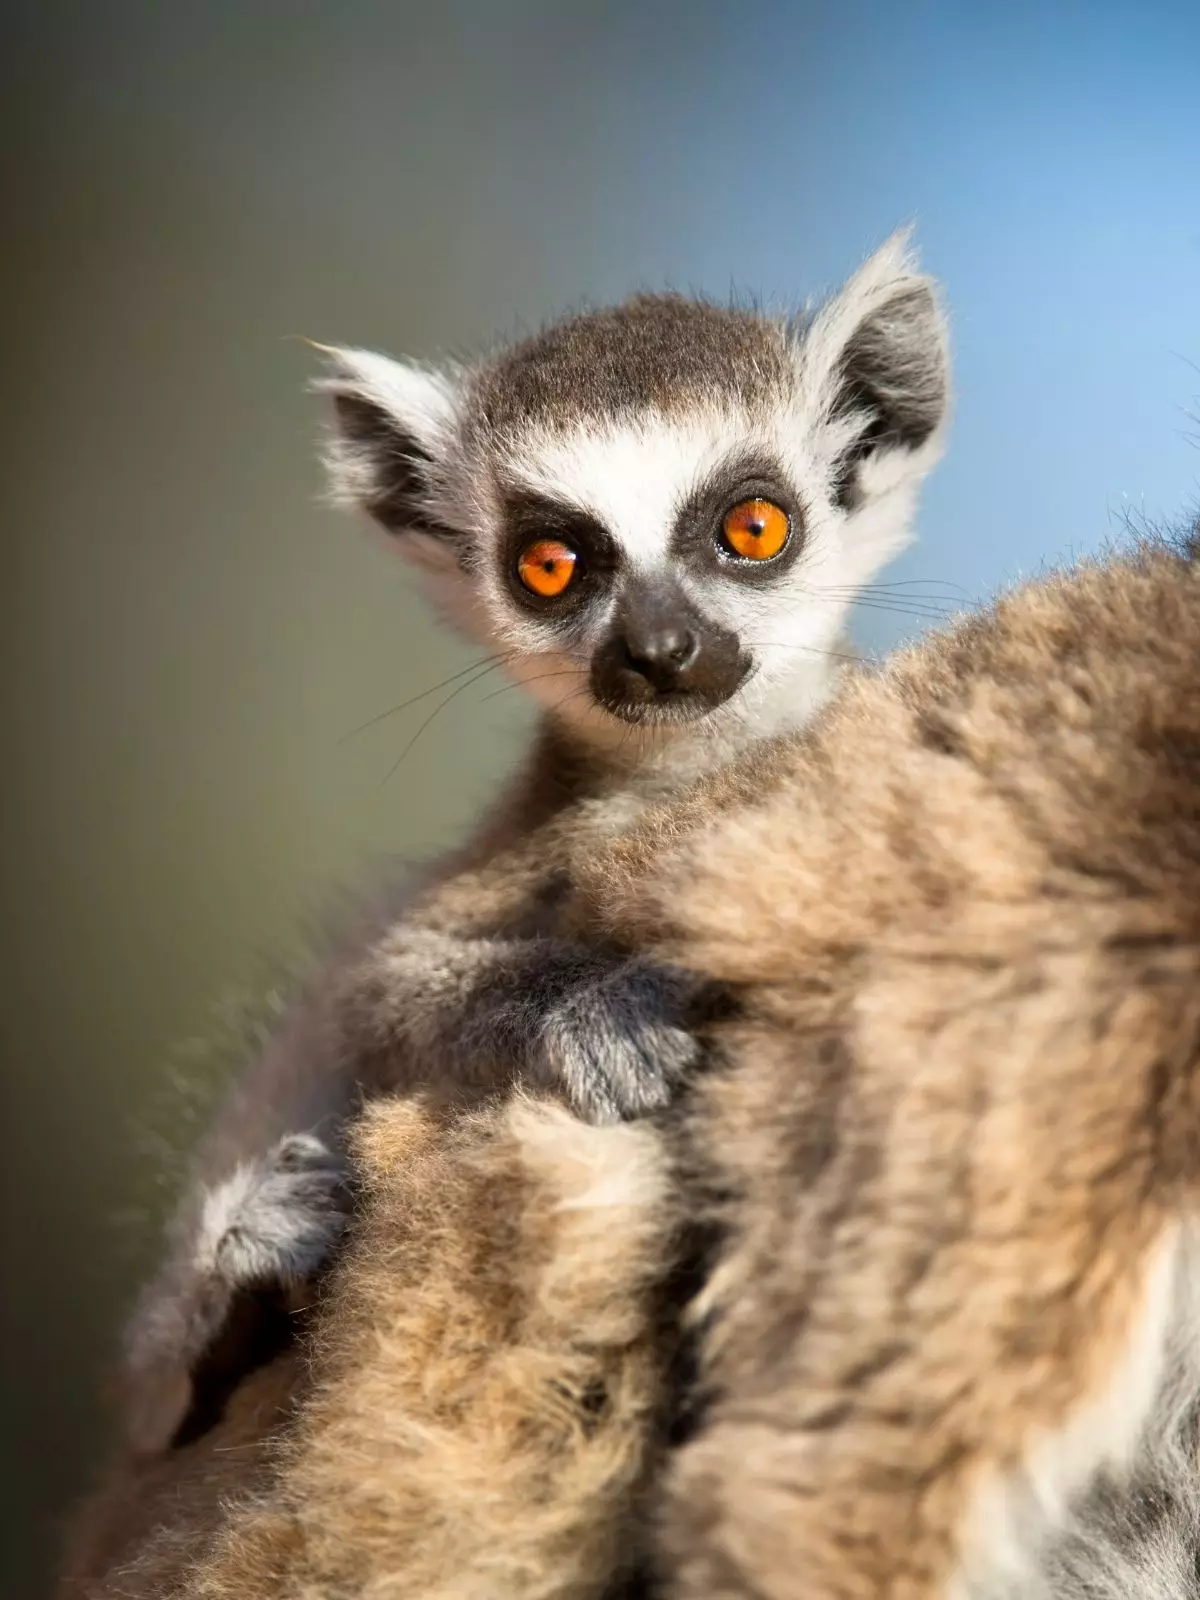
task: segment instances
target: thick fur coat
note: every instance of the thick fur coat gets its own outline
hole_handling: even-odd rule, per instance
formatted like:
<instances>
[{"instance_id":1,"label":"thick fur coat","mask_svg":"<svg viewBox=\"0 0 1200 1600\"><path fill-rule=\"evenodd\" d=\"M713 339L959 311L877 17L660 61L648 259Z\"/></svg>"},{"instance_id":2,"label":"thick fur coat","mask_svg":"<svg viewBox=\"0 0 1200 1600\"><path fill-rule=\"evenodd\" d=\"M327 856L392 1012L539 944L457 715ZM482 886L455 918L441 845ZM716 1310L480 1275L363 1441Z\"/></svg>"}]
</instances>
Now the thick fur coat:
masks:
<instances>
[{"instance_id":1,"label":"thick fur coat","mask_svg":"<svg viewBox=\"0 0 1200 1600\"><path fill-rule=\"evenodd\" d=\"M656 1582L671 1600L907 1600L1186 1595L1195 1583L1196 1175L1200 1167L1200 573L1189 553L1149 544L1130 555L1042 580L850 684L809 732L770 741L577 865L573 894L586 925L719 985L730 1003L703 1032L708 1065L674 1117L631 1128L589 1128L521 1103L437 1133L409 1106L374 1113L360 1148L380 1179L316 1340L316 1382L267 1485L219 1528L189 1589L83 1588L88 1595L321 1596L592 1594L617 1581L648 1507ZM714 1229L703 1288L684 1311L697 1365L686 1437L657 1465L672 1342L657 1318L665 1278L680 1252L672 1205Z\"/></svg>"},{"instance_id":2,"label":"thick fur coat","mask_svg":"<svg viewBox=\"0 0 1200 1600\"><path fill-rule=\"evenodd\" d=\"M190 1181L169 1227L164 1265L145 1290L127 1334L124 1419L130 1438L149 1452L198 1437L263 1340L261 1303L304 1289L336 1251L346 1218L342 1134L364 1096L429 1090L478 1103L519 1083L557 1094L590 1121L635 1115L663 1105L694 1053L677 994L642 963L617 961L579 923L569 941L557 929L559 879L598 834L625 826L638 807L712 769L760 734L802 724L827 698L841 664L840 629L856 592L908 539L919 484L941 453L949 401L946 328L934 289L897 235L819 309L791 321L667 294L572 316L466 367L428 368L362 351L326 350L331 489L366 512L425 573L436 601L488 654L454 679L448 698L502 669L542 703L542 724L527 764L465 845L401 894L369 909L289 1008L237 1080L197 1150Z\"/></svg>"},{"instance_id":3,"label":"thick fur coat","mask_svg":"<svg viewBox=\"0 0 1200 1600\"><path fill-rule=\"evenodd\" d=\"M1130 557L1041 581L848 687L810 734L780 741L644 824L595 867L595 900L621 935L730 987L741 1012L711 1037L714 1068L699 1086L687 1127L696 1191L724 1232L708 1282L689 1314L699 1337L703 1418L668 1470L661 1512L661 1569L671 1596L923 1600L936 1594L1184 1594L1195 1581L1195 1471L1179 1421L1196 1394L1195 1219L1200 1143L1200 570L1187 554L1149 546ZM1075 1519L1072 1550L1054 1530Z\"/></svg>"},{"instance_id":4,"label":"thick fur coat","mask_svg":"<svg viewBox=\"0 0 1200 1600\"><path fill-rule=\"evenodd\" d=\"M328 1306L300 1364L284 1359L249 1380L216 1430L164 1457L132 1458L83 1524L63 1595L128 1600L249 1600L254 1597L492 1600L598 1596L627 1578L638 1547L632 1536L640 1495L659 1446L657 1413L674 1336L657 1284L676 1225L663 1144L649 1126L587 1127L556 1104L522 1097L449 1123L409 1100L380 1101L368 1109L354 1139L355 1166L363 1188L361 1224L330 1287Z\"/></svg>"}]
</instances>

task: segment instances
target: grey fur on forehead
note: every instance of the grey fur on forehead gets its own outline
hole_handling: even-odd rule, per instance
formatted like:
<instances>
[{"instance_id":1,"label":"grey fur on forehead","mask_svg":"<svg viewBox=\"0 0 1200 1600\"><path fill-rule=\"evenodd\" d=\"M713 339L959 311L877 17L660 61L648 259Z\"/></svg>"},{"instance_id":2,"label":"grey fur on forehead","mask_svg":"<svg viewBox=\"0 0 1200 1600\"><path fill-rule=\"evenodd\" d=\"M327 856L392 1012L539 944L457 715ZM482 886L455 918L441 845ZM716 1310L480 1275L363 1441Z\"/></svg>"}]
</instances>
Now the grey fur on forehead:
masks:
<instances>
[{"instance_id":1,"label":"grey fur on forehead","mask_svg":"<svg viewBox=\"0 0 1200 1600\"><path fill-rule=\"evenodd\" d=\"M651 408L669 414L707 398L726 398L749 406L766 393L788 386L790 371L785 325L751 311L725 307L677 294L641 294L618 306L574 315L515 345L477 372L473 398L477 416L487 429L507 435L532 425L562 426L600 416L626 415Z\"/></svg>"}]
</instances>

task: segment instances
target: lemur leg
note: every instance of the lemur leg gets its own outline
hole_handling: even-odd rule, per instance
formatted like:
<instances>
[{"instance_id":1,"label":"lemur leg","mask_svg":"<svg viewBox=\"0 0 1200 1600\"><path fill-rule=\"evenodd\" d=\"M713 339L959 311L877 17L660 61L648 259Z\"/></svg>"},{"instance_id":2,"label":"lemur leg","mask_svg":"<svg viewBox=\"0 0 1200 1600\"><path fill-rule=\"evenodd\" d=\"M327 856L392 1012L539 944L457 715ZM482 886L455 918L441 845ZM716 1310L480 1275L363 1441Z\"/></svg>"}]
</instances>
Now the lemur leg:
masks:
<instances>
[{"instance_id":1,"label":"lemur leg","mask_svg":"<svg viewBox=\"0 0 1200 1600\"><path fill-rule=\"evenodd\" d=\"M541 1053L555 1085L562 1087L575 1110L595 1122L633 1117L663 1107L697 1059L698 1047L693 1033L681 1024L702 998L700 987L686 974L633 958L566 993L558 1003L550 1005L537 1030L536 1049Z\"/></svg>"},{"instance_id":2,"label":"lemur leg","mask_svg":"<svg viewBox=\"0 0 1200 1600\"><path fill-rule=\"evenodd\" d=\"M195 1256L197 1270L227 1291L273 1283L287 1284L305 1279L322 1264L342 1232L345 1220L344 1163L339 1152L311 1133L285 1135L264 1157L246 1163L205 1196ZM214 1329L196 1329L207 1339Z\"/></svg>"}]
</instances>

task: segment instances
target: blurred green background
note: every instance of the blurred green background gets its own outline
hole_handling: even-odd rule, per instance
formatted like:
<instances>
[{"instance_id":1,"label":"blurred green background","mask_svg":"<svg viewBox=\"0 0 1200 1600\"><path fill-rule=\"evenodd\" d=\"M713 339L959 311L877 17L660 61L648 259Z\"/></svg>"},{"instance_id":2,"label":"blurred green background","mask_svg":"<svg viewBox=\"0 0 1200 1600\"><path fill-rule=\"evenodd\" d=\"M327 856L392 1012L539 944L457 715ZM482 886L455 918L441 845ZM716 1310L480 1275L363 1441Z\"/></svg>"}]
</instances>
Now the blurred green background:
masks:
<instances>
[{"instance_id":1,"label":"blurred green background","mask_svg":"<svg viewBox=\"0 0 1200 1600\"><path fill-rule=\"evenodd\" d=\"M1198 464L1188 422L1200 357L1200 9L1193 5L1075 6L591 4L149 3L0 3L3 382L2 470L3 951L4 1507L2 1594L44 1594L58 1518L91 1469L102 1434L101 1382L120 1315L146 1263L170 1165L154 1135L175 1120L167 1065L178 1043L212 1032L212 1003L295 953L306 925L383 854L422 854L459 834L519 747L525 716L513 697L470 690L445 708L387 782L388 771L427 713L423 704L342 743L347 731L471 659L432 626L400 565L353 523L321 508L303 334L430 356L641 285L750 291L780 305L837 282L899 222L915 217L926 260L948 285L961 398L951 454L927 496L922 543L892 574L978 596L1018 571L1100 543L1121 509L1173 514L1195 493ZM862 612L860 638L879 649L925 623L906 609Z\"/></svg>"}]
</instances>

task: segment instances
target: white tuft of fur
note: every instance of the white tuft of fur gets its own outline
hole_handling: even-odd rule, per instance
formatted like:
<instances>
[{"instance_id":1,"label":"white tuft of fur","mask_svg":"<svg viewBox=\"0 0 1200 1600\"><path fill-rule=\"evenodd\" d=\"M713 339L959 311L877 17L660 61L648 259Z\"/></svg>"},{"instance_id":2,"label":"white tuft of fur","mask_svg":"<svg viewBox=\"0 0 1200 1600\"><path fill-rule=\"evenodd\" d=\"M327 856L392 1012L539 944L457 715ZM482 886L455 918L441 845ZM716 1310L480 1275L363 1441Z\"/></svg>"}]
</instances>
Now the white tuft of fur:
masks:
<instances>
[{"instance_id":1,"label":"white tuft of fur","mask_svg":"<svg viewBox=\"0 0 1200 1600\"><path fill-rule=\"evenodd\" d=\"M817 310L798 343L805 409L823 420L833 417L837 411L845 351L860 327L877 319L891 320L891 310L908 292L931 291L930 280L921 273L912 242L912 228L902 228L893 233L847 281L844 287ZM922 323L920 344L914 344L906 363L903 335L894 342L897 378L923 377L930 367L931 355L944 356L944 344L930 350L930 338L946 339L939 320Z\"/></svg>"},{"instance_id":2,"label":"white tuft of fur","mask_svg":"<svg viewBox=\"0 0 1200 1600\"><path fill-rule=\"evenodd\" d=\"M454 368L429 366L412 361L401 361L376 352L353 348L322 347L330 370L313 385L319 392L363 401L378 407L431 458L436 458L450 444L457 423L459 384Z\"/></svg>"},{"instance_id":3,"label":"white tuft of fur","mask_svg":"<svg viewBox=\"0 0 1200 1600\"><path fill-rule=\"evenodd\" d=\"M328 370L311 385L316 392L374 407L396 427L398 437L411 443L431 462L443 461L453 452L459 421L461 376L453 366L437 368L360 349L318 346L327 360ZM380 492L389 464L389 454L336 424L327 430L323 452L329 499L334 504L351 510L370 505ZM415 529L408 531L400 547L414 564L436 572L454 564L445 541ZM423 510L436 520L439 511L435 486L430 483Z\"/></svg>"},{"instance_id":4,"label":"white tuft of fur","mask_svg":"<svg viewBox=\"0 0 1200 1600\"><path fill-rule=\"evenodd\" d=\"M1200 1600L1200 1252L1195 1228L1168 1236L1150 1272L1141 1315L1121 1367L1105 1395L1087 1407L1057 1439L1042 1442L1025 1481L992 1488L976 1507L976 1558L955 1583L954 1600Z\"/></svg>"}]
</instances>

